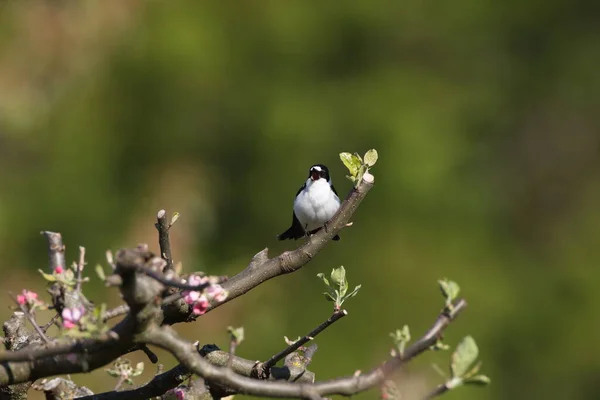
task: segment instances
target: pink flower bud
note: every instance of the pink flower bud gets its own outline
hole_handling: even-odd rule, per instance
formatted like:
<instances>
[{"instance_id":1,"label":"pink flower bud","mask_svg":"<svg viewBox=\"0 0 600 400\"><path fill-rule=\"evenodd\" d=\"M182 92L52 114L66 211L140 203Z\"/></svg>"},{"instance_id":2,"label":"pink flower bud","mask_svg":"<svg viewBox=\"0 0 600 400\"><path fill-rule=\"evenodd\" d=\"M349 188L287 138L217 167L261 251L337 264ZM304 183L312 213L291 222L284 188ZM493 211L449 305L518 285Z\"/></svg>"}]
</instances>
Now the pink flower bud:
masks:
<instances>
[{"instance_id":1,"label":"pink flower bud","mask_svg":"<svg viewBox=\"0 0 600 400\"><path fill-rule=\"evenodd\" d=\"M207 298L203 295L201 296L200 296L197 302L193 305L192 312L196 315L203 315L208 309L210 305L210 304Z\"/></svg>"},{"instance_id":2,"label":"pink flower bud","mask_svg":"<svg viewBox=\"0 0 600 400\"><path fill-rule=\"evenodd\" d=\"M188 283L189 285L198 286L203 284L207 282L209 278L205 277L201 277L196 275L190 275L188 279Z\"/></svg>"},{"instance_id":3,"label":"pink flower bud","mask_svg":"<svg viewBox=\"0 0 600 400\"><path fill-rule=\"evenodd\" d=\"M17 295L17 303L20 305L25 305L27 301L25 296L23 295Z\"/></svg>"},{"instance_id":4,"label":"pink flower bud","mask_svg":"<svg viewBox=\"0 0 600 400\"><path fill-rule=\"evenodd\" d=\"M185 300L187 304L192 304L199 300L200 294L200 292L196 291L183 291L184 299Z\"/></svg>"},{"instance_id":5,"label":"pink flower bud","mask_svg":"<svg viewBox=\"0 0 600 400\"><path fill-rule=\"evenodd\" d=\"M71 329L75 327L76 326L73 322L68 320L64 320L63 322L63 326L67 329Z\"/></svg>"},{"instance_id":6,"label":"pink flower bud","mask_svg":"<svg viewBox=\"0 0 600 400\"><path fill-rule=\"evenodd\" d=\"M218 302L222 302L223 301L227 298L228 294L223 288L221 285L217 284L213 284L206 289L206 294L209 298L214 300Z\"/></svg>"},{"instance_id":7,"label":"pink flower bud","mask_svg":"<svg viewBox=\"0 0 600 400\"><path fill-rule=\"evenodd\" d=\"M54 271L56 274L60 274L64 272L64 271L63 267L59 265L60 266L57 266L54 270Z\"/></svg>"},{"instance_id":8,"label":"pink flower bud","mask_svg":"<svg viewBox=\"0 0 600 400\"><path fill-rule=\"evenodd\" d=\"M18 304L22 305L34 303L38 301L38 293L34 292L24 289L20 295L17 295L17 300Z\"/></svg>"},{"instance_id":9,"label":"pink flower bud","mask_svg":"<svg viewBox=\"0 0 600 400\"><path fill-rule=\"evenodd\" d=\"M184 390L178 388L174 390L175 396L177 400L184 400L185 398L185 394Z\"/></svg>"},{"instance_id":10,"label":"pink flower bud","mask_svg":"<svg viewBox=\"0 0 600 400\"><path fill-rule=\"evenodd\" d=\"M63 326L68 329L70 329L76 326L76 324L81 318L83 316L84 310L83 308L64 308L61 314L63 319Z\"/></svg>"}]
</instances>

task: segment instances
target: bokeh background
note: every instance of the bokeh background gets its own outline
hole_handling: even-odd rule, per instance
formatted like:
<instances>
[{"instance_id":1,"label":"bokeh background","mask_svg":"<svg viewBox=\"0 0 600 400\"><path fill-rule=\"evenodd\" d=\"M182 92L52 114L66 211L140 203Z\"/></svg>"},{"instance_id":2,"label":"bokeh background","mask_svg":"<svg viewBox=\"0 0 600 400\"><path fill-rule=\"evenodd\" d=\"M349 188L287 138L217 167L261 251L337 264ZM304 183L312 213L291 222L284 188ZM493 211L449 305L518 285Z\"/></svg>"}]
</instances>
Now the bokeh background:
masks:
<instances>
[{"instance_id":1,"label":"bokeh background","mask_svg":"<svg viewBox=\"0 0 600 400\"><path fill-rule=\"evenodd\" d=\"M313 163L329 164L338 191L345 195L351 187L337 153L379 149L380 159L373 171L377 183L354 217L354 224L302 271L267 282L244 297L178 329L188 337L226 347L225 327L244 325L247 337L238 354L251 359L266 359L284 345L283 337L305 334L331 313L316 274L344 264L351 284L363 284L361 293L347 305L350 314L316 340L320 347L311 366L321 380L368 369L387 356L391 343L388 333L407 323L415 336L430 326L442 304L435 280L446 276L458 281L471 306L447 332L446 341L453 346L468 333L478 340L484 372L494 380L488 389L464 388L447 395L447 399L600 399L599 239L600 235L600 72L600 3L585 0L408 2L356 1L337 2L257 1L222 2L134 0L87 0L76 2L0 2L0 292L44 288L36 269L46 266L45 242L38 232L43 229L63 232L69 261L77 259L77 245L86 246L91 277L94 264L106 264L103 252L144 242L156 249L155 214L161 208L182 213L172 232L174 256L187 270L231 275L243 269L253 254L268 246L272 255L297 245L274 240L290 223L292 198ZM412 365L413 386L430 387L441 381L430 364L446 368L449 353L428 353ZM102 371L74 378L96 391L112 389L115 382ZM94 301L119 304L117 292L93 280L88 289ZM10 300L4 294L0 318L9 316ZM169 368L174 361L164 355L161 361ZM355 398L377 398L373 391Z\"/></svg>"}]
</instances>

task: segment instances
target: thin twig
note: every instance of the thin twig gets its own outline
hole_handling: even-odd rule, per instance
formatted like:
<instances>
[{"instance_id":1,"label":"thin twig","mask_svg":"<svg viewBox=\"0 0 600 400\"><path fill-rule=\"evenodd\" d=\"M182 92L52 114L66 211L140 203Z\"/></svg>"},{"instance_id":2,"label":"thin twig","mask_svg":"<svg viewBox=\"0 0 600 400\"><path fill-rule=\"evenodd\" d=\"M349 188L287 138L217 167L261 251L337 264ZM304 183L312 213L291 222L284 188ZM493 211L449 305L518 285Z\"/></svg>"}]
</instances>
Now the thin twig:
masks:
<instances>
[{"instance_id":1,"label":"thin twig","mask_svg":"<svg viewBox=\"0 0 600 400\"><path fill-rule=\"evenodd\" d=\"M306 343L313 339L315 337L321 332L330 326L338 320L347 315L347 311L342 309L333 313L329 318L314 329L307 335L303 337L280 352L274 355L268 360L260 365L263 369L265 371L269 369L274 366L277 362L283 359L288 355L297 350Z\"/></svg>"},{"instance_id":2,"label":"thin twig","mask_svg":"<svg viewBox=\"0 0 600 400\"><path fill-rule=\"evenodd\" d=\"M33 327L38 334L41 339L47 344L51 342L45 334L41 327L38 325L34 318L29 311L28 306L27 308L24 304L20 304L14 296L15 295L9 294L11 298L15 301L19 307Z\"/></svg>"},{"instance_id":3,"label":"thin twig","mask_svg":"<svg viewBox=\"0 0 600 400\"><path fill-rule=\"evenodd\" d=\"M82 275L85 263L85 249L83 246L79 246L79 262L77 266L76 277L76 291L80 292L81 290L82 279Z\"/></svg>"},{"instance_id":4,"label":"thin twig","mask_svg":"<svg viewBox=\"0 0 600 400\"><path fill-rule=\"evenodd\" d=\"M139 268L138 271L145 274L150 277L156 280L164 285L168 287L173 287L186 290L201 291L212 284L208 282L198 285L191 285L180 281L172 280L167 278L161 273L157 271L146 268Z\"/></svg>"},{"instance_id":5,"label":"thin twig","mask_svg":"<svg viewBox=\"0 0 600 400\"><path fill-rule=\"evenodd\" d=\"M173 264L169 234L169 229L170 227L168 223L166 214L167 214L165 210L160 210L157 215L157 222L155 226L158 231L161 256L166 262L165 272L173 270Z\"/></svg>"},{"instance_id":6,"label":"thin twig","mask_svg":"<svg viewBox=\"0 0 600 400\"><path fill-rule=\"evenodd\" d=\"M41 327L42 331L45 332L60 318L60 314L55 314L50 321Z\"/></svg>"},{"instance_id":7,"label":"thin twig","mask_svg":"<svg viewBox=\"0 0 600 400\"><path fill-rule=\"evenodd\" d=\"M438 385L438 386L433 390L424 397L425 400L434 398L443 394L450 390L446 383Z\"/></svg>"},{"instance_id":8,"label":"thin twig","mask_svg":"<svg viewBox=\"0 0 600 400\"><path fill-rule=\"evenodd\" d=\"M164 298L161 304L164 306L174 302L184 297L184 295L182 291L180 291L175 293L174 293Z\"/></svg>"},{"instance_id":9,"label":"thin twig","mask_svg":"<svg viewBox=\"0 0 600 400\"><path fill-rule=\"evenodd\" d=\"M158 356L151 350L145 345L141 345L140 348L149 359L151 363L155 364L158 363Z\"/></svg>"},{"instance_id":10,"label":"thin twig","mask_svg":"<svg viewBox=\"0 0 600 400\"><path fill-rule=\"evenodd\" d=\"M105 322L110 319L125 315L129 312L129 308L125 303L105 312L102 317L103 322Z\"/></svg>"},{"instance_id":11,"label":"thin twig","mask_svg":"<svg viewBox=\"0 0 600 400\"><path fill-rule=\"evenodd\" d=\"M124 376L120 376L115 386L114 391L118 391L121 386L125 380L126 378Z\"/></svg>"}]
</instances>

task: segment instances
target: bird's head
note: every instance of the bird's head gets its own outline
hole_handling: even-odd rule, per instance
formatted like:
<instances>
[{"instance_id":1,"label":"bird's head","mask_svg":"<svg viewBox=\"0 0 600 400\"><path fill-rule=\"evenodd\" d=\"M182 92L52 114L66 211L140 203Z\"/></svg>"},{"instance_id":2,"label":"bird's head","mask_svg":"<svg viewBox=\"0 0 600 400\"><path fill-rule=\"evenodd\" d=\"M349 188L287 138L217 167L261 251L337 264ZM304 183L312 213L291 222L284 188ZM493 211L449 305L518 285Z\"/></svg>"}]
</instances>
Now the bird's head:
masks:
<instances>
[{"instance_id":1,"label":"bird's head","mask_svg":"<svg viewBox=\"0 0 600 400\"><path fill-rule=\"evenodd\" d=\"M311 167L309 171L309 179L312 181L318 181L319 179L323 179L328 182L330 181L330 177L328 168L324 165L320 164L316 164Z\"/></svg>"}]
</instances>

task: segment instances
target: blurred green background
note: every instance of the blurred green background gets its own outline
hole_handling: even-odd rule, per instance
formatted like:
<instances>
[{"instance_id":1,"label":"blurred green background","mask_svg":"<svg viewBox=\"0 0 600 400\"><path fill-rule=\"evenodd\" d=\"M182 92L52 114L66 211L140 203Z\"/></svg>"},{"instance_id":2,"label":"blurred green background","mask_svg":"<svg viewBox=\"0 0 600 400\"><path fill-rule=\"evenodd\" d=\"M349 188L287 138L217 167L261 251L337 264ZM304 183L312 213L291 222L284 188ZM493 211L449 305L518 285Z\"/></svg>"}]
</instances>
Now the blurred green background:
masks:
<instances>
[{"instance_id":1,"label":"blurred green background","mask_svg":"<svg viewBox=\"0 0 600 400\"><path fill-rule=\"evenodd\" d=\"M226 347L225 327L244 325L247 338L238 351L242 357L264 360L284 346L283 336L295 337L308 332L331 313L316 274L344 264L351 286L362 283L361 293L347 304L350 315L317 338L319 349L311 366L320 380L369 369L387 356L392 342L387 334L407 323L415 336L427 329L443 304L435 280L447 276L459 282L471 306L447 332L446 342L454 346L467 333L478 339L484 372L494 380L488 389L463 388L447 395L446 399L600 399L599 291L600 183L600 50L599 1L538 1L302 2L298 1L166 2L151 0L86 0L77 2L1 2L0 7L0 255L3 276L0 292L44 287L36 269L47 265L42 229L63 232L69 261L77 259L77 245L86 246L89 266L104 262L104 251L146 242L156 250L155 214L161 208L182 213L172 233L175 259L187 270L232 275L244 268L252 255L268 246L271 256L298 244L274 240L290 223L293 196L313 163L329 164L337 190L344 195L351 187L337 153L379 149L380 159L373 171L377 183L353 218L355 223L303 270L271 281L194 323L178 327L187 337ZM407 393L417 393L442 381L430 366L432 362L445 368L450 354L428 353L411 365ZM96 391L110 390L115 383L102 371L74 378ZM114 305L120 303L116 291L91 282L89 297ZM10 314L6 295L1 319ZM168 368L174 361L161 353L161 360ZM376 390L355 398L378 398Z\"/></svg>"}]
</instances>

